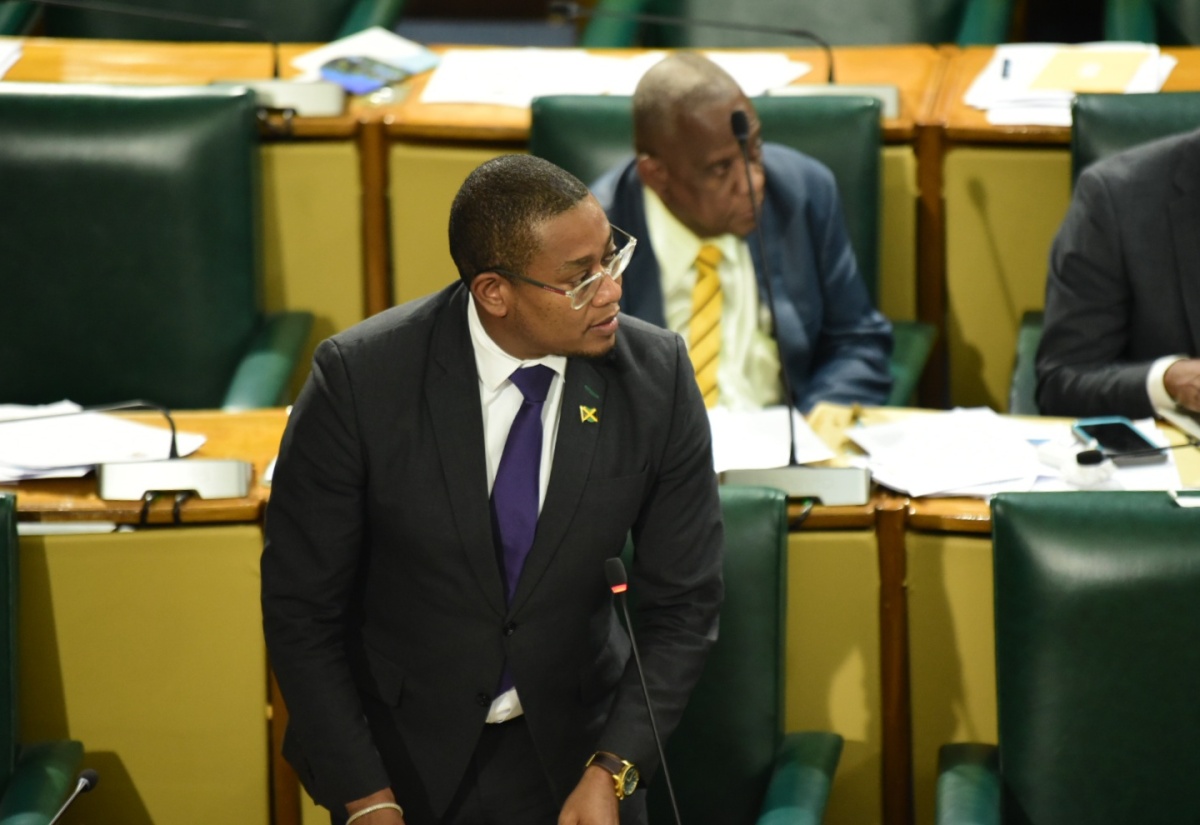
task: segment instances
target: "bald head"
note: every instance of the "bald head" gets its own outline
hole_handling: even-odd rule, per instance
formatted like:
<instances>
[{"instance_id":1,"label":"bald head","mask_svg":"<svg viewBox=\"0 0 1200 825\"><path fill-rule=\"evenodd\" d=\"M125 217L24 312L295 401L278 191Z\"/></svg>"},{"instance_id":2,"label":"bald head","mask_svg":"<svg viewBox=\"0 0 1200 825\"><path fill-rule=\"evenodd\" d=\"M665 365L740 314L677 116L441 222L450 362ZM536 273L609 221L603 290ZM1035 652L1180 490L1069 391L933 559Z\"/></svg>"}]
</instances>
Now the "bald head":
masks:
<instances>
[{"instance_id":1,"label":"bald head","mask_svg":"<svg viewBox=\"0 0 1200 825\"><path fill-rule=\"evenodd\" d=\"M635 148L639 154L658 155L669 151L686 133L686 117L712 105L745 96L735 80L723 69L699 53L691 52L676 52L663 59L644 74L633 95L633 117Z\"/></svg>"}]
</instances>

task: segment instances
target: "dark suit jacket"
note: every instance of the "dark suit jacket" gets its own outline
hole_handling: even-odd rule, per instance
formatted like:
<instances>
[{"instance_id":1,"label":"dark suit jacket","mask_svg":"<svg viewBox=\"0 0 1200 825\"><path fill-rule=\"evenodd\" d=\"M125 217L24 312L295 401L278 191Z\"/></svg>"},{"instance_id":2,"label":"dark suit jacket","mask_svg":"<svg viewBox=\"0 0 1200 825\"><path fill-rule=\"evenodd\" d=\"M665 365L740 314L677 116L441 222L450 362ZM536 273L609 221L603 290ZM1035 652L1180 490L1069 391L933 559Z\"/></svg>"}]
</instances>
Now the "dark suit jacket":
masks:
<instances>
[{"instance_id":1,"label":"dark suit jacket","mask_svg":"<svg viewBox=\"0 0 1200 825\"><path fill-rule=\"evenodd\" d=\"M805 412L821 400L842 403L884 404L892 384L888 364L892 346L891 325L872 305L849 242L833 173L815 160L783 146L764 145L765 190L761 224L769 261L781 360L788 371L796 406ZM658 261L647 233L642 184L634 161L608 172L591 187L612 222L639 238L639 245L623 278L622 311L661 326L666 326ZM764 270L757 243L749 244L759 283L760 297L765 303Z\"/></svg>"},{"instance_id":2,"label":"dark suit jacket","mask_svg":"<svg viewBox=\"0 0 1200 825\"><path fill-rule=\"evenodd\" d=\"M1154 413L1144 385L1153 360L1176 353L1194 356L1200 353L1200 131L1139 146L1094 164L1080 175L1068 213L1052 247L1046 295L1045 325L1037 356L1038 404L1042 414L1078 416L1121 415L1138 418Z\"/></svg>"},{"instance_id":3,"label":"dark suit jacket","mask_svg":"<svg viewBox=\"0 0 1200 825\"><path fill-rule=\"evenodd\" d=\"M604 572L605 559L619 555L631 530L637 551L629 581L641 607L640 643L661 726L673 729L714 637L720 599L722 532L707 419L681 339L633 319L622 318L615 349L601 359L569 358L552 473L533 545L512 607L506 607L491 527L478 381L467 324L468 292L457 284L433 296L380 314L319 345L310 377L290 416L273 482L262 563L264 621L270 657L290 712L285 752L316 801L332 808L391 784L412 822L428 821L444 812L466 768L507 656L545 772L556 795L565 800L594 749L613 751L653 771L655 751L626 636L617 620ZM598 423L584 422L580 406L593 407Z\"/></svg>"}]
</instances>

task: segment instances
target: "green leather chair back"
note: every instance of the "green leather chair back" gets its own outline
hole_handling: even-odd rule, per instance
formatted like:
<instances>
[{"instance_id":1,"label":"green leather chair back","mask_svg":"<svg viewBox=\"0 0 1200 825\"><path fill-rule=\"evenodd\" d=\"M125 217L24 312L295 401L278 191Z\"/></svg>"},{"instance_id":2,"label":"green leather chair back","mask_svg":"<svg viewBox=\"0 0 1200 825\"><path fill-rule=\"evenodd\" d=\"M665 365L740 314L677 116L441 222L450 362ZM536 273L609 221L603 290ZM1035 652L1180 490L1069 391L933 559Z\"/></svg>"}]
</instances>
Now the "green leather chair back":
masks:
<instances>
[{"instance_id":1,"label":"green leather chair back","mask_svg":"<svg viewBox=\"0 0 1200 825\"><path fill-rule=\"evenodd\" d=\"M1119 825L1200 821L1200 704L1200 644L1200 510L1177 507L1164 492L1004 494L993 499L996 652L1003 821L1006 825Z\"/></svg>"},{"instance_id":2,"label":"green leather chair back","mask_svg":"<svg viewBox=\"0 0 1200 825\"><path fill-rule=\"evenodd\" d=\"M775 489L723 486L720 490L725 531L725 600L721 611L720 634L680 724L667 746L667 758L684 823L754 824L762 807L777 750L783 738L784 624L786 609L787 516L785 494ZM650 789L650 822L674 821L661 777Z\"/></svg>"},{"instance_id":3,"label":"green leather chair back","mask_svg":"<svg viewBox=\"0 0 1200 825\"><path fill-rule=\"evenodd\" d=\"M1105 7L1104 30L1106 40L1148 42L1164 45L1200 45L1200 6L1192 0L1107 0Z\"/></svg>"},{"instance_id":4,"label":"green leather chair back","mask_svg":"<svg viewBox=\"0 0 1200 825\"><path fill-rule=\"evenodd\" d=\"M965 45L1002 43L1007 39L1012 17L1012 0L819 0L800 4L790 0L754 0L734 6L723 0L600 0L596 6L603 11L656 14L810 30L833 44L950 43ZM598 17L589 22L580 43L589 47L646 45L672 47L768 47L794 48L807 45L796 37L731 31L705 26L641 26L629 21Z\"/></svg>"},{"instance_id":5,"label":"green leather chair back","mask_svg":"<svg viewBox=\"0 0 1200 825\"><path fill-rule=\"evenodd\" d=\"M406 0L307 0L285 3L263 0L124 0L122 5L179 13L214 19L229 19L247 22L252 29L245 31L103 11L46 7L41 14L46 34L59 37L183 41L236 41L323 42L347 35L375 25L391 28L399 18ZM33 3L9 4L25 8L25 15L7 20L0 16L0 34L19 34L24 32L29 10L37 8Z\"/></svg>"},{"instance_id":6,"label":"green leather chair back","mask_svg":"<svg viewBox=\"0 0 1200 825\"><path fill-rule=\"evenodd\" d=\"M0 287L0 402L41 403L69 398L85 405L145 397L172 407L219 408L242 356L261 324L256 297L260 243L258 228L258 148L254 96L243 90L91 87L0 83L0 267L10 274Z\"/></svg>"},{"instance_id":7,"label":"green leather chair back","mask_svg":"<svg viewBox=\"0 0 1200 825\"><path fill-rule=\"evenodd\" d=\"M0 598L3 602L0 606L0 789L6 788L13 774L18 754L19 711L17 701L17 598L18 590L17 567L19 552L16 524L16 496L0 494Z\"/></svg>"},{"instance_id":8,"label":"green leather chair back","mask_svg":"<svg viewBox=\"0 0 1200 825\"><path fill-rule=\"evenodd\" d=\"M1138 144L1193 130L1200 127L1200 91L1133 95L1107 94L1080 94L1073 103L1072 155L1072 182L1091 163Z\"/></svg>"},{"instance_id":9,"label":"green leather chair back","mask_svg":"<svg viewBox=\"0 0 1200 825\"><path fill-rule=\"evenodd\" d=\"M1043 330L1044 316L1043 311L1028 311L1023 314L1017 336L1016 353L1009 393L1009 413L1017 415L1040 415L1036 400L1036 356Z\"/></svg>"},{"instance_id":10,"label":"green leather chair back","mask_svg":"<svg viewBox=\"0 0 1200 825\"><path fill-rule=\"evenodd\" d=\"M760 97L752 101L761 121L764 140L783 144L815 157L830 168L838 182L851 241L862 274L874 301L877 290L880 188L880 103L871 97L850 96L844 97ZM612 167L631 156L633 144L631 102L627 96L551 96L533 100L529 151L549 160L589 183Z\"/></svg>"}]
</instances>

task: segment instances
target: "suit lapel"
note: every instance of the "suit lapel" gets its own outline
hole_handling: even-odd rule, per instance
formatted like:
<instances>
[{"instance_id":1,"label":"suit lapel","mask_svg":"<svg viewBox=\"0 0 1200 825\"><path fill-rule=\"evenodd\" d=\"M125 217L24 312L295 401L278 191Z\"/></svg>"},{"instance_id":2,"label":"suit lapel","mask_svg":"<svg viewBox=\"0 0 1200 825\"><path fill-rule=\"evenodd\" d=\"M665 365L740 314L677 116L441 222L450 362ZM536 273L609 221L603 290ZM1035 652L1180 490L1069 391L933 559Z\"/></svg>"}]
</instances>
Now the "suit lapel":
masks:
<instances>
[{"instance_id":1,"label":"suit lapel","mask_svg":"<svg viewBox=\"0 0 1200 825\"><path fill-rule=\"evenodd\" d=\"M1200 354L1200 188L1196 187L1195 175L1200 173L1200 163L1196 157L1200 147L1190 140L1185 162L1181 164L1176 175L1176 182L1181 192L1170 204L1170 216L1176 262L1176 275L1192 343L1192 355Z\"/></svg>"},{"instance_id":2,"label":"suit lapel","mask_svg":"<svg viewBox=\"0 0 1200 825\"><path fill-rule=\"evenodd\" d=\"M486 482L485 450L478 380L466 317L466 293L463 289L450 303L435 329L431 362L425 388L435 439L459 537L471 568L490 605L500 616L505 613L504 591L494 546Z\"/></svg>"},{"instance_id":3,"label":"suit lapel","mask_svg":"<svg viewBox=\"0 0 1200 825\"><path fill-rule=\"evenodd\" d=\"M550 481L538 523L535 541L525 564L513 603L513 610L519 609L534 589L563 543L584 491L601 430L605 421L605 378L588 360L573 358L568 361Z\"/></svg>"}]
</instances>

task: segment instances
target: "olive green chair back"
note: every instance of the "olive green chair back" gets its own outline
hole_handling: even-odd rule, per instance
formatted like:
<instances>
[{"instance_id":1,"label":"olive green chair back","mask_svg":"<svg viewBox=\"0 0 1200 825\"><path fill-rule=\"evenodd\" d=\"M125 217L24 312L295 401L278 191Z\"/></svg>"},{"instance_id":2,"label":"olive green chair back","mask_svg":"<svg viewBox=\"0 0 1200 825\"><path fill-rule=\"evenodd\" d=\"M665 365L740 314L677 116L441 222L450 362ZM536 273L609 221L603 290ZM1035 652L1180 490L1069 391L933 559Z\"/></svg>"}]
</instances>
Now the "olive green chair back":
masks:
<instances>
[{"instance_id":1,"label":"olive green chair back","mask_svg":"<svg viewBox=\"0 0 1200 825\"><path fill-rule=\"evenodd\" d=\"M0 402L33 404L68 399L87 405L142 398L181 408L270 406L281 401L312 321L307 312L263 316L258 307L261 244L258 211L259 150L254 95L240 89L103 87L13 83L0 86L0 267L13 275L0 283Z\"/></svg>"},{"instance_id":2,"label":"olive green chair back","mask_svg":"<svg viewBox=\"0 0 1200 825\"><path fill-rule=\"evenodd\" d=\"M678 728L667 745L667 758L683 821L697 825L752 825L775 810L776 821L820 823L841 748L841 737L831 733L811 732L784 736L787 532L786 496L775 489L723 486L720 491L725 534L725 600L722 607L719 636ZM664 783L660 776L649 787L650 822L674 821Z\"/></svg>"},{"instance_id":3,"label":"olive green chair back","mask_svg":"<svg viewBox=\"0 0 1200 825\"><path fill-rule=\"evenodd\" d=\"M814 157L829 167L837 181L848 231L859 268L873 302L877 303L878 287L880 221L880 152L882 143L879 100L861 96L823 97L761 97L754 100L764 140L785 145ZM533 100L529 152L553 162L586 182L594 181L604 172L632 156L632 115L630 98L614 96L550 96ZM894 382L889 404L905 404L914 393L934 339L931 326L914 322L894 322L895 346L890 367Z\"/></svg>"},{"instance_id":4,"label":"olive green chair back","mask_svg":"<svg viewBox=\"0 0 1200 825\"><path fill-rule=\"evenodd\" d=\"M372 26L394 27L406 0L303 0L286 3L264 0L124 0L120 5L205 18L243 21L249 25L243 30L108 11L44 7L39 16L37 4L20 2L0 4L0 34L23 34L36 17L40 17L47 36L133 40L323 42L348 35Z\"/></svg>"},{"instance_id":5,"label":"olive green chair back","mask_svg":"<svg viewBox=\"0 0 1200 825\"><path fill-rule=\"evenodd\" d=\"M1192 0L1105 0L1104 32L1106 40L1148 42L1164 45L1200 45L1200 6Z\"/></svg>"},{"instance_id":6,"label":"olive green chair back","mask_svg":"<svg viewBox=\"0 0 1200 825\"><path fill-rule=\"evenodd\" d=\"M1200 128L1200 92L1177 92L1169 93L1128 95L1112 94L1080 94L1073 103L1073 124L1071 144L1073 183L1085 167L1096 161L1139 144Z\"/></svg>"},{"instance_id":7,"label":"olive green chair back","mask_svg":"<svg viewBox=\"0 0 1200 825\"><path fill-rule=\"evenodd\" d=\"M1003 821L1008 825L1106 825L1200 821L1200 709L1196 703L1200 690L1200 510L1179 507L1163 492L1004 494L993 500L996 650Z\"/></svg>"},{"instance_id":8,"label":"olive green chair back","mask_svg":"<svg viewBox=\"0 0 1200 825\"><path fill-rule=\"evenodd\" d=\"M817 0L800 4L791 0L751 0L734 6L723 0L598 0L597 9L604 12L653 14L810 30L832 44L954 43L961 45L1005 43L1011 25L1013 0ZM794 48L809 45L795 37L733 31L707 26L640 25L631 21L599 16L590 21L580 41L587 47L625 47L637 45L664 47L769 47Z\"/></svg>"}]
</instances>

